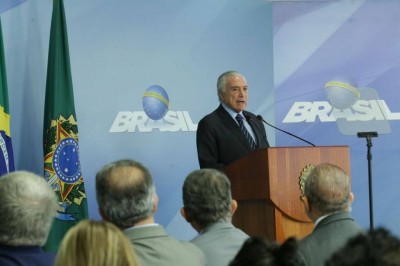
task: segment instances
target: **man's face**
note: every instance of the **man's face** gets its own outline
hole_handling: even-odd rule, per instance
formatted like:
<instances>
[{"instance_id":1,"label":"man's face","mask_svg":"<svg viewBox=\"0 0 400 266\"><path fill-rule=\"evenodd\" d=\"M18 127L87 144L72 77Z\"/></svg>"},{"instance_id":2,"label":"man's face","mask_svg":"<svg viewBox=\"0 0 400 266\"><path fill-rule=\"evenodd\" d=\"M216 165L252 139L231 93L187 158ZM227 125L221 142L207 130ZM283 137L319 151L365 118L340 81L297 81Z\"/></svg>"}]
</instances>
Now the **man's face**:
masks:
<instances>
[{"instance_id":1,"label":"man's face","mask_svg":"<svg viewBox=\"0 0 400 266\"><path fill-rule=\"evenodd\" d=\"M246 109L248 98L248 93L247 82L243 77L239 76L226 76L226 82L225 91L220 92L221 101L233 110L238 113Z\"/></svg>"}]
</instances>

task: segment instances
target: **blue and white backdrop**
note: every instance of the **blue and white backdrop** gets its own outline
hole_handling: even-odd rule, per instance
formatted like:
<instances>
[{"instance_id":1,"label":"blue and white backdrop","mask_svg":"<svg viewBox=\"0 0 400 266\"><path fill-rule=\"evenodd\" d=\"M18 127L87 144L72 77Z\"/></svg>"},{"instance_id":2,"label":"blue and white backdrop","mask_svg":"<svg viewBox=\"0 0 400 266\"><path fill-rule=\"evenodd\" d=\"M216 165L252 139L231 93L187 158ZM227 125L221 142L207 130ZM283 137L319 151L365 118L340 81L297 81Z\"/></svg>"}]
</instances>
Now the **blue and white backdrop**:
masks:
<instances>
[{"instance_id":1,"label":"blue and white backdrop","mask_svg":"<svg viewBox=\"0 0 400 266\"><path fill-rule=\"evenodd\" d=\"M388 0L374 1L324 1L208 0L144 0L137 1L65 0L71 62L79 136L81 166L86 185L90 218L99 219L94 189L94 177L97 170L108 162L124 158L132 158L144 163L152 171L160 199L156 220L178 239L190 239L195 233L180 216L181 198L181 187L186 174L198 167L195 140L197 121L217 107L216 80L220 73L234 68L247 76L250 92L249 110L261 115L268 121L318 145L349 145L351 153L351 172L355 197L352 214L363 227L369 227L367 152L366 140L356 137L358 131L378 131L380 137L372 139L372 159L375 225L387 227L399 236L400 200L399 161L400 143L397 139L400 129L399 93L397 89L400 79L400 2ZM52 4L52 0L2 0L0 6L8 79L12 134L16 167L43 174L42 134L46 71ZM142 96L162 87L170 107L161 119L147 110ZM273 146L302 146L306 144L267 127L268 138Z\"/></svg>"}]
</instances>

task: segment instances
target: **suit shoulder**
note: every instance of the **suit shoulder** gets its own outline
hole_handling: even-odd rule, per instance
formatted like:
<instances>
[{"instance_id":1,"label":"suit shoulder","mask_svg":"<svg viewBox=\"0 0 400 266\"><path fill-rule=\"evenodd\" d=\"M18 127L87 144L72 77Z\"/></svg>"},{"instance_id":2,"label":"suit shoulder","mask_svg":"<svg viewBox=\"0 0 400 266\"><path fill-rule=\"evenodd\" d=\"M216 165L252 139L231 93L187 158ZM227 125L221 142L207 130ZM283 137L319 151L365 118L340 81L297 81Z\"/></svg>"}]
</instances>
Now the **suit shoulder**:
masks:
<instances>
[{"instance_id":1,"label":"suit shoulder","mask_svg":"<svg viewBox=\"0 0 400 266\"><path fill-rule=\"evenodd\" d=\"M197 257L199 261L203 261L205 259L202 251L198 246L193 243L186 241L180 241L183 246L185 247L186 251L187 254L191 254L193 257Z\"/></svg>"},{"instance_id":2,"label":"suit shoulder","mask_svg":"<svg viewBox=\"0 0 400 266\"><path fill-rule=\"evenodd\" d=\"M221 119L221 111L218 109L217 109L212 112L206 115L201 119L200 120L198 124L202 125L203 124L207 124L211 123L212 124Z\"/></svg>"}]
</instances>

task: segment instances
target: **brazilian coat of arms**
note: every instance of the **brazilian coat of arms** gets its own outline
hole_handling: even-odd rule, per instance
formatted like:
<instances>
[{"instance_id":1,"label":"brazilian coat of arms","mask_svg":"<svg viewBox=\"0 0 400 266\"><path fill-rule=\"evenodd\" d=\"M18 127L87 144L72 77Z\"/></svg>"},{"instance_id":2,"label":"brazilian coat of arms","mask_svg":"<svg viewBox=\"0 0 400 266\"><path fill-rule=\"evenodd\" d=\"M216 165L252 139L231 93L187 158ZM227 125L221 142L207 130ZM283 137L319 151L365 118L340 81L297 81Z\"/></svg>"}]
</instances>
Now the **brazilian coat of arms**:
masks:
<instances>
[{"instance_id":1,"label":"brazilian coat of arms","mask_svg":"<svg viewBox=\"0 0 400 266\"><path fill-rule=\"evenodd\" d=\"M57 220L76 220L73 213L69 213L68 208L74 205L80 206L86 197L79 159L78 132L77 122L72 114L67 119L60 115L58 119L51 121L50 128L45 131L44 140L44 163L45 179L53 189L57 195L59 208Z\"/></svg>"}]
</instances>

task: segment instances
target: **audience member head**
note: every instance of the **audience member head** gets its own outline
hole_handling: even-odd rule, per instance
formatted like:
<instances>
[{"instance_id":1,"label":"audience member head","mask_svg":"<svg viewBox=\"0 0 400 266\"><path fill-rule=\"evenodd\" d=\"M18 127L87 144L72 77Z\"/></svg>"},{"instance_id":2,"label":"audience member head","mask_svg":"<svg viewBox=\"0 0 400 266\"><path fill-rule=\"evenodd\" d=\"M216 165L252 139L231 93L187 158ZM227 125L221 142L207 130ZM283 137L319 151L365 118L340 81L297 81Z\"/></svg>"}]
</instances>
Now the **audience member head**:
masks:
<instances>
[{"instance_id":1,"label":"audience member head","mask_svg":"<svg viewBox=\"0 0 400 266\"><path fill-rule=\"evenodd\" d=\"M113 223L122 229L128 228L140 223L153 222L153 215L156 210L158 199L152 177L147 168L140 163L133 160L121 160L105 165L96 175L96 196L99 206L101 216L106 220Z\"/></svg>"},{"instance_id":2,"label":"audience member head","mask_svg":"<svg viewBox=\"0 0 400 266\"><path fill-rule=\"evenodd\" d=\"M326 266L363 266L367 265L372 266L400 266L400 239L394 236L387 230L383 228L379 228L370 231L366 234L360 234L352 238L338 251L327 261Z\"/></svg>"},{"instance_id":3,"label":"audience member head","mask_svg":"<svg viewBox=\"0 0 400 266\"><path fill-rule=\"evenodd\" d=\"M1 216L0 223L0 244L12 246L43 246L47 239L53 219L56 213L57 203L56 196L54 192L43 178L33 173L25 171L16 171L0 177L0 212Z\"/></svg>"},{"instance_id":4,"label":"audience member head","mask_svg":"<svg viewBox=\"0 0 400 266\"><path fill-rule=\"evenodd\" d=\"M250 237L243 245L239 252L231 262L228 266L303 266L304 263L300 256L298 252L298 244L296 239L292 237L288 239L280 245L274 242L271 242L263 238L257 237Z\"/></svg>"},{"instance_id":5,"label":"audience member head","mask_svg":"<svg viewBox=\"0 0 400 266\"><path fill-rule=\"evenodd\" d=\"M306 211L311 220L314 221L319 217L325 215L336 212L345 211L351 211L351 204L354 198L353 194L351 191L351 179L341 168L335 165L327 163L323 163L318 165L311 171L306 180L304 186L304 196L302 197Z\"/></svg>"},{"instance_id":6,"label":"audience member head","mask_svg":"<svg viewBox=\"0 0 400 266\"><path fill-rule=\"evenodd\" d=\"M184 206L181 210L182 214L188 222L190 222L195 229L199 231L210 224L220 222L230 222L232 214L237 209L237 204L235 200L232 200L230 182L226 175L219 171L214 169L201 169L192 172L187 176L182 188L183 196L183 202Z\"/></svg>"},{"instance_id":7,"label":"audience member head","mask_svg":"<svg viewBox=\"0 0 400 266\"><path fill-rule=\"evenodd\" d=\"M114 225L105 221L102 222L98 221L83 220L69 230L65 236L59 248L54 266L138 266L132 246L128 238L124 235L122 231Z\"/></svg>"}]
</instances>

